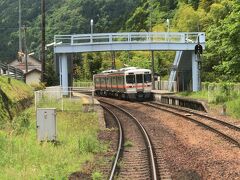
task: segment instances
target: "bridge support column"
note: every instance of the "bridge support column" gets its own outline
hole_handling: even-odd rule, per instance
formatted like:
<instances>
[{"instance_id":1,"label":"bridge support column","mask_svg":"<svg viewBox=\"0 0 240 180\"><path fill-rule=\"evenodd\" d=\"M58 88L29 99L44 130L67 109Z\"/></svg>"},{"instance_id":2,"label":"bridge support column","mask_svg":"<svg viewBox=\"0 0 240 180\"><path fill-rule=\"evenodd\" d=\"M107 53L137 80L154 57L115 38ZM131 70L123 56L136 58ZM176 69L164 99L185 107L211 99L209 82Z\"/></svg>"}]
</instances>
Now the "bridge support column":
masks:
<instances>
[{"instance_id":1,"label":"bridge support column","mask_svg":"<svg viewBox=\"0 0 240 180\"><path fill-rule=\"evenodd\" d=\"M152 61L151 60L152 72L152 88L154 91L155 87L155 82L154 78L155 70L154 65L155 67L154 60L154 51L151 51Z\"/></svg>"},{"instance_id":2,"label":"bridge support column","mask_svg":"<svg viewBox=\"0 0 240 180\"><path fill-rule=\"evenodd\" d=\"M65 54L61 54L59 57L59 70L60 74L59 72L60 78L60 86L62 87L63 91L63 95L68 95L68 66L67 55Z\"/></svg>"},{"instance_id":3,"label":"bridge support column","mask_svg":"<svg viewBox=\"0 0 240 180\"><path fill-rule=\"evenodd\" d=\"M201 81L200 74L199 59L197 55L196 55L194 51L192 51L192 91L197 92L195 91L200 91L200 85Z\"/></svg>"}]
</instances>

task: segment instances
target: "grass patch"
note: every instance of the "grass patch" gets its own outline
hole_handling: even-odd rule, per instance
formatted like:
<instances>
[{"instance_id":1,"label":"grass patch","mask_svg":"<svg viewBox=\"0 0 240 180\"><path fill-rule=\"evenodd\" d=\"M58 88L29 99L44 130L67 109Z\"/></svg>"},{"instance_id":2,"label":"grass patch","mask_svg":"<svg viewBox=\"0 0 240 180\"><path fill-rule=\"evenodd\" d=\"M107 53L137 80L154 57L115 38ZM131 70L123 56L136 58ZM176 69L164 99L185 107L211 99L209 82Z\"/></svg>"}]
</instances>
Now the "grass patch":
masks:
<instances>
[{"instance_id":1,"label":"grass patch","mask_svg":"<svg viewBox=\"0 0 240 180\"><path fill-rule=\"evenodd\" d=\"M92 175L92 179L95 180L102 180L103 178L103 177L102 173L101 173L97 171L98 172L94 172Z\"/></svg>"},{"instance_id":2,"label":"grass patch","mask_svg":"<svg viewBox=\"0 0 240 180\"><path fill-rule=\"evenodd\" d=\"M132 147L133 145L133 143L129 140L128 140L124 143L124 147Z\"/></svg>"},{"instance_id":3,"label":"grass patch","mask_svg":"<svg viewBox=\"0 0 240 180\"><path fill-rule=\"evenodd\" d=\"M33 108L30 108L13 121L6 130L0 130L0 152L1 156L0 161L0 179L67 179L70 174L76 171L81 171L81 166L87 161L93 161L94 153L106 151L106 146L100 143L97 138L98 128L98 119L96 113L68 112L57 112L57 138L60 144L55 144L48 142L39 143L36 139L36 126L35 113Z\"/></svg>"},{"instance_id":4,"label":"grass patch","mask_svg":"<svg viewBox=\"0 0 240 180\"><path fill-rule=\"evenodd\" d=\"M33 99L33 93L31 88L27 85L21 81L16 80L11 78L9 83L8 77L0 76L0 128L3 128L7 122L13 119L13 117L17 115L22 109L26 108L29 104L30 103L26 101Z\"/></svg>"},{"instance_id":5,"label":"grass patch","mask_svg":"<svg viewBox=\"0 0 240 180\"><path fill-rule=\"evenodd\" d=\"M227 115L228 113L231 117L232 116L236 118L239 118L240 120L240 110L239 112L240 106L240 96L237 97L233 100L230 101L226 103L227 109Z\"/></svg>"},{"instance_id":6,"label":"grass patch","mask_svg":"<svg viewBox=\"0 0 240 180\"><path fill-rule=\"evenodd\" d=\"M0 86L3 92L6 93L7 97L13 102L18 101L20 100L29 98L29 95L33 96L32 88L24 83L24 82L14 79L11 79L10 83L8 83L8 77L2 76L0 76Z\"/></svg>"},{"instance_id":7,"label":"grass patch","mask_svg":"<svg viewBox=\"0 0 240 180\"><path fill-rule=\"evenodd\" d=\"M189 97L195 99L208 100L208 92L206 91L200 91L196 92L181 92L177 94L184 97Z\"/></svg>"}]
</instances>

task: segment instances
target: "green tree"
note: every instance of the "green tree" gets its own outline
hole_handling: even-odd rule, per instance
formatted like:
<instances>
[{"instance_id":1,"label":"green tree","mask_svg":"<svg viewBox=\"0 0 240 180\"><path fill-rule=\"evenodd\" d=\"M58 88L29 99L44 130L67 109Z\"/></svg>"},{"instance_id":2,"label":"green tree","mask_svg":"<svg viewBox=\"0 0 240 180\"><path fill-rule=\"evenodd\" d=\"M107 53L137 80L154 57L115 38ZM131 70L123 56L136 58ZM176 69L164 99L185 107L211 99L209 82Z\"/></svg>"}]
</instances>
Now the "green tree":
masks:
<instances>
[{"instance_id":1,"label":"green tree","mask_svg":"<svg viewBox=\"0 0 240 180\"><path fill-rule=\"evenodd\" d=\"M189 32L197 32L199 28L200 22L200 18L197 12L192 7L192 6L182 3L179 8L175 15L174 20L174 24L178 31Z\"/></svg>"},{"instance_id":2,"label":"green tree","mask_svg":"<svg viewBox=\"0 0 240 180\"><path fill-rule=\"evenodd\" d=\"M203 67L206 72L204 77L209 81L208 77L210 77L210 80L227 81L240 81L239 72L239 59L240 57L238 53L239 49L239 37L240 33L239 24L240 17L239 12L240 8L238 3L233 1L221 1L221 3L217 3L212 5L210 11L210 15L213 20L207 31L208 38L207 45L206 53L204 57L204 62Z\"/></svg>"}]
</instances>

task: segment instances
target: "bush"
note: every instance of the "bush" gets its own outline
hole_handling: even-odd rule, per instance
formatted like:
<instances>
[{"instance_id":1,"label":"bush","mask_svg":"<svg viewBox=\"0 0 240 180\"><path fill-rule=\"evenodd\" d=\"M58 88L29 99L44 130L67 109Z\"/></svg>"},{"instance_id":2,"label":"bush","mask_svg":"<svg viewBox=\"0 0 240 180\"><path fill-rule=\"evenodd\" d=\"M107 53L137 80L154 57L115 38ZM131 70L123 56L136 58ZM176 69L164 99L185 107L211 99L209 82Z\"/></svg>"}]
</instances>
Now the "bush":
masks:
<instances>
[{"instance_id":1,"label":"bush","mask_svg":"<svg viewBox=\"0 0 240 180\"><path fill-rule=\"evenodd\" d=\"M37 84L38 83L34 83L29 85L34 89L32 90L37 91L45 89L46 87L45 83L41 83Z\"/></svg>"},{"instance_id":2,"label":"bush","mask_svg":"<svg viewBox=\"0 0 240 180\"><path fill-rule=\"evenodd\" d=\"M240 98L239 96L237 97L233 100L228 102L227 105L227 112L236 118L240 118L240 110L239 112L240 106Z\"/></svg>"},{"instance_id":3,"label":"bush","mask_svg":"<svg viewBox=\"0 0 240 180\"><path fill-rule=\"evenodd\" d=\"M79 137L78 145L79 149L79 152L82 154L90 153L93 153L101 151L101 147L97 138L98 137L94 135L89 133L86 133L84 134Z\"/></svg>"},{"instance_id":4,"label":"bush","mask_svg":"<svg viewBox=\"0 0 240 180\"><path fill-rule=\"evenodd\" d=\"M17 117L13 120L12 125L13 129L16 134L22 134L27 131L30 125L30 119L31 117L29 112L25 112L21 114L19 114L21 115Z\"/></svg>"}]
</instances>

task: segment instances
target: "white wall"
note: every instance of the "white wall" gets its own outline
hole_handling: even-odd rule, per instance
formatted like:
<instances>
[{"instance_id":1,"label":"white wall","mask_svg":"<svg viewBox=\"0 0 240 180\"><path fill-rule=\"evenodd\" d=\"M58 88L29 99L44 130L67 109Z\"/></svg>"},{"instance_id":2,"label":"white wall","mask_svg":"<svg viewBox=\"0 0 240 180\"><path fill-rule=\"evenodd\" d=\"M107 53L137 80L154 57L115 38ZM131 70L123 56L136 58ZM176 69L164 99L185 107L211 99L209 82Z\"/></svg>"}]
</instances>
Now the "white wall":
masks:
<instances>
[{"instance_id":1,"label":"white wall","mask_svg":"<svg viewBox=\"0 0 240 180\"><path fill-rule=\"evenodd\" d=\"M41 78L41 73L37 71L34 71L26 75L26 84L39 84L41 81L40 82Z\"/></svg>"}]
</instances>

